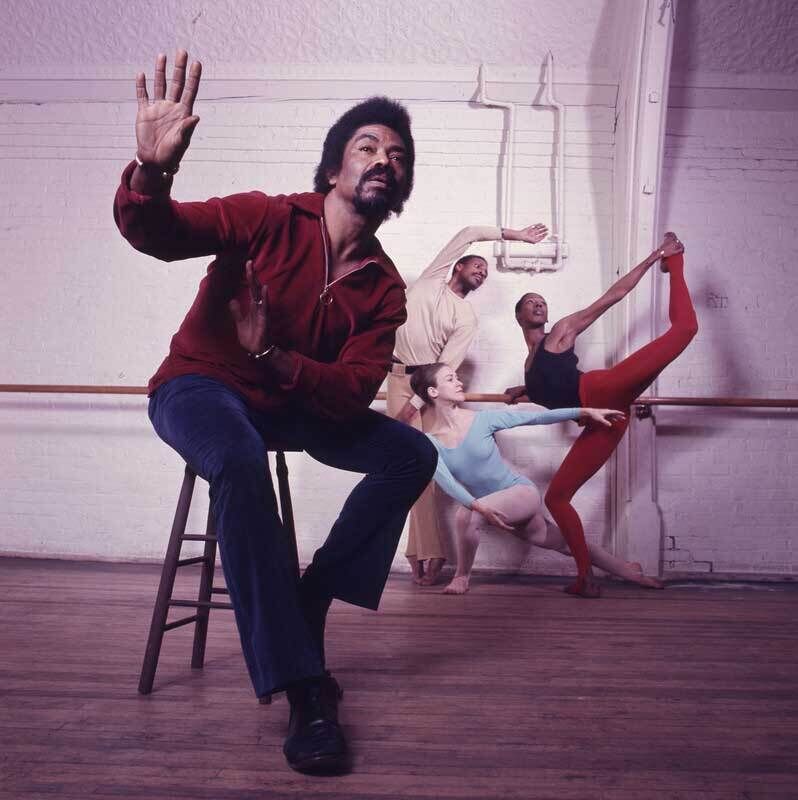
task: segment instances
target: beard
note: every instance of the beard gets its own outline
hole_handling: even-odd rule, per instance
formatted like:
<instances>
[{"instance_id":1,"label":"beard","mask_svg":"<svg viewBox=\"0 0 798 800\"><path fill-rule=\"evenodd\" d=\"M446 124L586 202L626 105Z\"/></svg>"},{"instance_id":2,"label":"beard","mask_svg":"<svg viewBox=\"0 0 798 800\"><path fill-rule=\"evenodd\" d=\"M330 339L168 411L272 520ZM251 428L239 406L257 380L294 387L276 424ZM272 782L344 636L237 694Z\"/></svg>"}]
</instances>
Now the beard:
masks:
<instances>
[{"instance_id":1,"label":"beard","mask_svg":"<svg viewBox=\"0 0 798 800\"><path fill-rule=\"evenodd\" d=\"M402 202L398 197L398 183L390 170L380 167L376 167L363 174L355 188L354 194L353 205L357 212L368 219L377 219L381 222L386 220L392 211L400 211ZM385 178L386 184L384 188L367 188L366 183L371 179L377 177Z\"/></svg>"}]
</instances>

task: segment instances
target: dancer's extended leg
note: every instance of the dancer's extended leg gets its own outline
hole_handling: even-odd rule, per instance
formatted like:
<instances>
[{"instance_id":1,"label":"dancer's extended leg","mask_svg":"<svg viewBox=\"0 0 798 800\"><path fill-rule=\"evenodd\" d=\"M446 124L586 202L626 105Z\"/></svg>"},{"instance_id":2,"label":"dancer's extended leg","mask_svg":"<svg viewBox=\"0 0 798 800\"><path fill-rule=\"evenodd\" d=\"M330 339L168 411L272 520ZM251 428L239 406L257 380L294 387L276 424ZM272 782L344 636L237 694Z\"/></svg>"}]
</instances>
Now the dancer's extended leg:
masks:
<instances>
[{"instance_id":1,"label":"dancer's extended leg","mask_svg":"<svg viewBox=\"0 0 798 800\"><path fill-rule=\"evenodd\" d=\"M682 253L664 259L664 267L670 276L669 312L670 328L655 340L636 351L610 369L593 371L583 375L580 388L584 404L622 409L630 405L687 346L697 333L698 327L696 315L684 276L684 258Z\"/></svg>"},{"instance_id":2,"label":"dancer's extended leg","mask_svg":"<svg viewBox=\"0 0 798 800\"><path fill-rule=\"evenodd\" d=\"M645 575L639 563L628 562L613 555L600 546L588 543L589 554L592 564L606 572L639 585L654 588L663 588L663 584L656 579ZM570 551L559 529L554 525L548 524L542 514L538 513L530 519L526 526L518 533L519 537L528 542L544 549L552 550L570 556Z\"/></svg>"},{"instance_id":3,"label":"dancer's extended leg","mask_svg":"<svg viewBox=\"0 0 798 800\"><path fill-rule=\"evenodd\" d=\"M590 559L581 522L571 502L575 492L608 460L628 426L629 406L663 369L681 353L697 332L697 319L684 277L683 254L678 254L665 259L664 265L670 276L669 316L672 325L663 335L629 356L613 368L585 373L580 380L580 398L584 406L612 408L627 411L627 420L604 429L589 425L576 441L552 480L546 495L546 504L564 536L577 563L578 579L567 591L577 594L591 594L588 578Z\"/></svg>"}]
</instances>

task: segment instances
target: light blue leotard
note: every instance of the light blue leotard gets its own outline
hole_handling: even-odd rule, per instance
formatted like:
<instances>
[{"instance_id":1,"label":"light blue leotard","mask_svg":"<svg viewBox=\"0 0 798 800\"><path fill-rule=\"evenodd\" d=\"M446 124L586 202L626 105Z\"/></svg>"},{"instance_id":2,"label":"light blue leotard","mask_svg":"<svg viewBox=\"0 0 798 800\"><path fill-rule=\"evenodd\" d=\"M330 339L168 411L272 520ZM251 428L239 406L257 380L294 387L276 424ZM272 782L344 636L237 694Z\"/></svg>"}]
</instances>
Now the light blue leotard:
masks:
<instances>
[{"instance_id":1,"label":"light blue leotard","mask_svg":"<svg viewBox=\"0 0 798 800\"><path fill-rule=\"evenodd\" d=\"M487 410L476 413L472 423L462 442L457 447L447 448L432 435L426 434L438 451L438 461L434 479L443 490L468 508L474 500L518 484L534 485L528 478L511 470L501 456L494 437L496 431L523 425L548 424L579 419L581 408L565 408L540 412L531 412L504 410Z\"/></svg>"}]
</instances>

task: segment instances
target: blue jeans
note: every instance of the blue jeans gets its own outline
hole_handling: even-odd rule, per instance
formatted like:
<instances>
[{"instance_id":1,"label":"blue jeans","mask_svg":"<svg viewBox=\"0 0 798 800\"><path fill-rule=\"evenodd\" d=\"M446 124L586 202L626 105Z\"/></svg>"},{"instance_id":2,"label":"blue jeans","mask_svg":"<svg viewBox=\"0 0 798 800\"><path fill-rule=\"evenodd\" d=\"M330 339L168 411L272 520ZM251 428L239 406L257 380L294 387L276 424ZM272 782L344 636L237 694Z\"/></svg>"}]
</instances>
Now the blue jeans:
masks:
<instances>
[{"instance_id":1,"label":"blue jeans","mask_svg":"<svg viewBox=\"0 0 798 800\"><path fill-rule=\"evenodd\" d=\"M323 652L304 609L335 598L376 610L409 509L431 479L436 463L436 450L423 433L370 409L342 424L312 415L299 406L267 412L252 409L242 396L219 381L195 375L177 377L160 386L150 398L149 415L157 434L178 452L197 474L209 481L211 509L214 514L223 570L235 614L244 654L256 695L263 696L302 679L320 676L324 671ZM349 496L329 534L299 582L294 572L287 538L280 521L265 448L274 441L306 451L314 459L337 468L366 474ZM302 593L314 592L319 597L311 602Z\"/></svg>"}]
</instances>

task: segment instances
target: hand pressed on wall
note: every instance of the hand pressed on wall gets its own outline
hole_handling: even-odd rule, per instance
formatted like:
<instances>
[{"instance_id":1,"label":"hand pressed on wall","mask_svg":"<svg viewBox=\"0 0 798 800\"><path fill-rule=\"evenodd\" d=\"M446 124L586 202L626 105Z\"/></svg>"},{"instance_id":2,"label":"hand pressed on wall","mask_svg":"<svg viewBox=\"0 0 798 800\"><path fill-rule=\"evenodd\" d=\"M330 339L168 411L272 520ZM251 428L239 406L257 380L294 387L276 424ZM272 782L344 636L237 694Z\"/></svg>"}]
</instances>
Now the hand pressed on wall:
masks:
<instances>
[{"instance_id":1,"label":"hand pressed on wall","mask_svg":"<svg viewBox=\"0 0 798 800\"><path fill-rule=\"evenodd\" d=\"M515 235L509 236L505 233L505 239L513 239L533 244L540 242L548 235L548 227L541 223L537 223L526 227L518 231L507 232Z\"/></svg>"}]
</instances>

